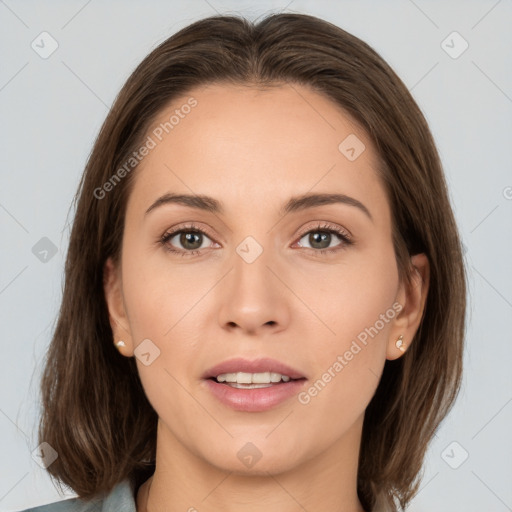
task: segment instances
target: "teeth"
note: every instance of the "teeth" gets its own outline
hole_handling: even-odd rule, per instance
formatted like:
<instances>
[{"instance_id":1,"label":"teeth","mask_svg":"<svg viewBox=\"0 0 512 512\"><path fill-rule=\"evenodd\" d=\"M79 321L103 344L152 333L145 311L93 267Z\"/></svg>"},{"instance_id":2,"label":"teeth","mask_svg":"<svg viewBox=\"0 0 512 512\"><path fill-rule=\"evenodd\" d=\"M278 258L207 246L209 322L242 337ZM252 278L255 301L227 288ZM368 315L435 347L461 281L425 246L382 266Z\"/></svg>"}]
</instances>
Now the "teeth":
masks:
<instances>
[{"instance_id":1,"label":"teeth","mask_svg":"<svg viewBox=\"0 0 512 512\"><path fill-rule=\"evenodd\" d=\"M241 389L252 389L261 388L272 387L273 384L269 383L263 384L240 384L236 382L232 383L227 383L228 386Z\"/></svg>"},{"instance_id":2,"label":"teeth","mask_svg":"<svg viewBox=\"0 0 512 512\"><path fill-rule=\"evenodd\" d=\"M288 382L291 377L274 372L251 373L241 372L236 373L228 373L217 376L217 381L220 382L247 384L265 384L276 383L281 381Z\"/></svg>"}]
</instances>

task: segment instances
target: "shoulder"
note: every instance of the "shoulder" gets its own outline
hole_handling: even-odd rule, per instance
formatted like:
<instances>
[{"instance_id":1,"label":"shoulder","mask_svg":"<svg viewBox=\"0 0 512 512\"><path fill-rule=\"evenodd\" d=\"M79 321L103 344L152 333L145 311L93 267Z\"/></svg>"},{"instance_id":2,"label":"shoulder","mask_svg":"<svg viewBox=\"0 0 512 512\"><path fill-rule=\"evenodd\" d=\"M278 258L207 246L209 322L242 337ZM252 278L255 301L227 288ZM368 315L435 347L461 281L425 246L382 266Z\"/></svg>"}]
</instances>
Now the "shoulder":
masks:
<instances>
[{"instance_id":1,"label":"shoulder","mask_svg":"<svg viewBox=\"0 0 512 512\"><path fill-rule=\"evenodd\" d=\"M77 498L73 498L55 502L23 510L18 512L116 512L120 511L125 512L136 512L136 507L134 493L134 485L130 480L126 479L121 482L109 493L87 501Z\"/></svg>"},{"instance_id":2,"label":"shoulder","mask_svg":"<svg viewBox=\"0 0 512 512\"><path fill-rule=\"evenodd\" d=\"M94 501L86 502L76 498L72 498L61 501L55 502L23 510L18 512L87 512L95 510L97 511L101 510L101 501Z\"/></svg>"}]
</instances>

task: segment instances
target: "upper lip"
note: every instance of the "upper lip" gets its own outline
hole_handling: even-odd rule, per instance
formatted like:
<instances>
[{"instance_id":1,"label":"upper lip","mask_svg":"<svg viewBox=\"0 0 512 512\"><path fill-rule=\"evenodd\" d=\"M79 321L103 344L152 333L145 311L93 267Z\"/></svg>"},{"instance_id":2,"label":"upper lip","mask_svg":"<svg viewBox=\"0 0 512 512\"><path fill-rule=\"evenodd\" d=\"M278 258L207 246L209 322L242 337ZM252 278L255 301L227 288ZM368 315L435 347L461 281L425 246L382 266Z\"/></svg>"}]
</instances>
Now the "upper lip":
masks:
<instances>
[{"instance_id":1,"label":"upper lip","mask_svg":"<svg viewBox=\"0 0 512 512\"><path fill-rule=\"evenodd\" d=\"M214 377L215 378L219 375L227 373L235 373L239 372L254 373L272 372L279 373L294 379L306 378L299 371L277 360L270 358L259 358L254 360L250 360L242 358L233 358L216 365L204 372L202 378L206 379Z\"/></svg>"}]
</instances>

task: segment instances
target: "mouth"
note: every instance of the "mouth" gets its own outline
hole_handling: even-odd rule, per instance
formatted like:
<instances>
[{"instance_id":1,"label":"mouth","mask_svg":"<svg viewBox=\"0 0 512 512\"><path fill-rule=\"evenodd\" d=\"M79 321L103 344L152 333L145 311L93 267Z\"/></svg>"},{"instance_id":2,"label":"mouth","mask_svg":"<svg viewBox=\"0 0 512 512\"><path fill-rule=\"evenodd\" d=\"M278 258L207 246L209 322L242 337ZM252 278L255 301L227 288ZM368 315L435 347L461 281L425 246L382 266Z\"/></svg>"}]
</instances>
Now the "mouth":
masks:
<instances>
[{"instance_id":1,"label":"mouth","mask_svg":"<svg viewBox=\"0 0 512 512\"><path fill-rule=\"evenodd\" d=\"M228 373L220 374L215 377L210 377L209 380L235 388L240 389L253 389L273 387L292 381L305 380L305 377L297 378L291 378L290 376L281 374L277 372L260 372L256 373L240 372Z\"/></svg>"},{"instance_id":2,"label":"mouth","mask_svg":"<svg viewBox=\"0 0 512 512\"><path fill-rule=\"evenodd\" d=\"M253 360L244 359L239 357L227 360L212 367L204 372L202 376L203 379L215 378L220 382L238 382L242 384L261 384L292 380L298 380L306 377L302 372L280 361L270 358L260 358ZM279 374L279 379L275 376ZM251 376L249 381L248 375ZM232 375L236 375L235 379Z\"/></svg>"},{"instance_id":3,"label":"mouth","mask_svg":"<svg viewBox=\"0 0 512 512\"><path fill-rule=\"evenodd\" d=\"M276 407L280 404L298 393L305 385L307 378L298 371L279 361L267 358L250 361L238 358L230 360L215 366L203 374L203 381L208 391L223 404L235 410L247 412L262 412Z\"/></svg>"}]
</instances>

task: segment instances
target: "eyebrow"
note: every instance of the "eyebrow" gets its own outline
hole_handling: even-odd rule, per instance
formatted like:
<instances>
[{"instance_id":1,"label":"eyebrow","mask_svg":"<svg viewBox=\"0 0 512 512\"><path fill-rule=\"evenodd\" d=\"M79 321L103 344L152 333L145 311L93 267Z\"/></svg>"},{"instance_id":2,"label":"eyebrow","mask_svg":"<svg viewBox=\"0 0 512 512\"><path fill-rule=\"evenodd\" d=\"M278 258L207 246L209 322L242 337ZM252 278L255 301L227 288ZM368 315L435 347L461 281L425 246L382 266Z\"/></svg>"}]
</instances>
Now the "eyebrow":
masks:
<instances>
[{"instance_id":1,"label":"eyebrow","mask_svg":"<svg viewBox=\"0 0 512 512\"><path fill-rule=\"evenodd\" d=\"M356 199L344 194L334 193L319 193L313 194L309 193L303 195L292 197L284 204L279 213L283 216L289 213L300 211L319 206L334 204L343 204L357 208L361 211L373 222L373 218L367 207L362 203ZM220 202L212 197L204 195L195 195L168 193L158 198L146 211L145 215L159 207L168 204L177 204L206 211L217 214L223 214L224 210Z\"/></svg>"}]
</instances>

